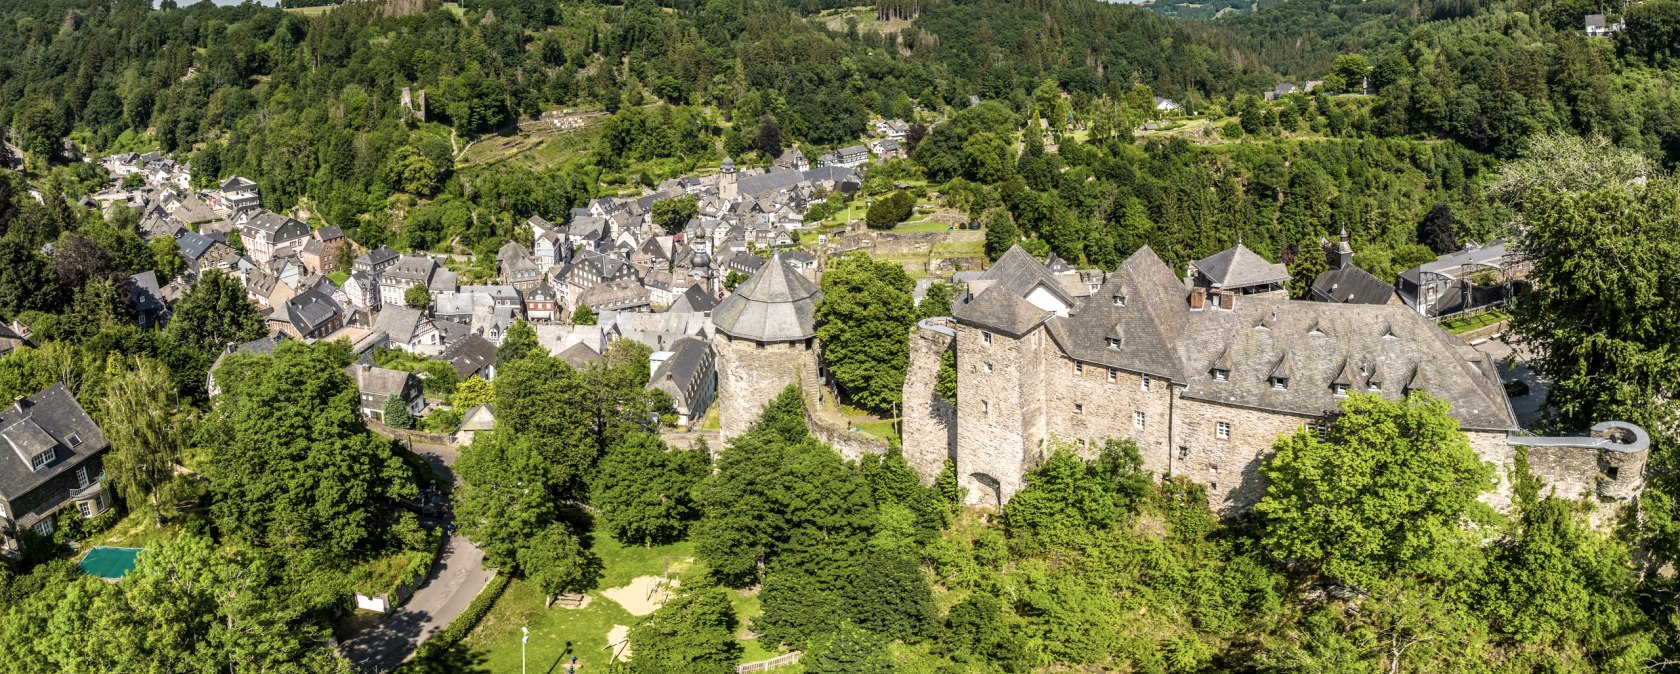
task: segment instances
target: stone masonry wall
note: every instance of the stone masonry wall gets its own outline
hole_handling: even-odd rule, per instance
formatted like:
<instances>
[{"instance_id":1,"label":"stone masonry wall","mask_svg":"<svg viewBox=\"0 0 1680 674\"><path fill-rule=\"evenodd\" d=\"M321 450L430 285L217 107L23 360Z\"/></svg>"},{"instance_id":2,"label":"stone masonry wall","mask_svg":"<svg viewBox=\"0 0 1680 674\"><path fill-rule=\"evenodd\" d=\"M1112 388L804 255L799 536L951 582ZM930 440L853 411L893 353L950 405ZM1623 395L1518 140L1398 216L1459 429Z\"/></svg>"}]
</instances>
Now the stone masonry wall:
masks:
<instances>
[{"instance_id":1,"label":"stone masonry wall","mask_svg":"<svg viewBox=\"0 0 1680 674\"><path fill-rule=\"evenodd\" d=\"M814 363L815 354L806 348L804 343L758 343L751 340L734 339L719 333L713 344L718 375L718 401L722 439L727 440L746 431L756 421L764 407L787 387L798 382L799 374L809 361Z\"/></svg>"},{"instance_id":2,"label":"stone masonry wall","mask_svg":"<svg viewBox=\"0 0 1680 674\"><path fill-rule=\"evenodd\" d=\"M910 353L903 394L902 421L902 453L910 467L916 471L924 483L932 484L943 469L946 460L956 458L956 408L938 397L935 391L942 355L953 347L956 336L920 326L910 337ZM938 327L949 330L952 323L947 322Z\"/></svg>"},{"instance_id":3,"label":"stone masonry wall","mask_svg":"<svg viewBox=\"0 0 1680 674\"><path fill-rule=\"evenodd\" d=\"M966 489L968 504L997 506L1020 488L1027 450L1028 437L1024 433L1024 403L1021 385L1026 350L1037 356L1031 345L1004 335L958 325L956 342L958 350L957 469L959 484ZM992 341L988 345L985 338L989 333Z\"/></svg>"},{"instance_id":4,"label":"stone masonry wall","mask_svg":"<svg viewBox=\"0 0 1680 674\"><path fill-rule=\"evenodd\" d=\"M1145 470L1158 477L1167 474L1170 465L1171 429L1171 387L1166 380L1151 377L1147 390L1143 387L1144 375L1087 363L1078 365L1055 349L1050 349L1045 367L1045 414L1050 437L1067 441L1085 440L1082 453L1087 459L1095 458L1107 438L1130 439L1138 444ZM1137 426L1135 416L1137 412L1143 412L1143 427Z\"/></svg>"},{"instance_id":5,"label":"stone masonry wall","mask_svg":"<svg viewBox=\"0 0 1680 674\"><path fill-rule=\"evenodd\" d=\"M1472 448L1484 462L1494 463L1497 482L1494 488L1483 494L1479 500L1500 512L1507 512L1511 509L1513 496L1513 482L1510 476L1514 465L1515 449L1507 441L1507 434L1500 432L1472 432L1466 433Z\"/></svg>"},{"instance_id":6,"label":"stone masonry wall","mask_svg":"<svg viewBox=\"0 0 1680 674\"><path fill-rule=\"evenodd\" d=\"M1174 441L1177 446L1172 453L1171 475L1184 477L1206 487L1212 509L1223 516L1236 515L1254 505L1265 494L1265 483L1258 470L1264 458L1270 455L1274 443L1281 435L1292 433L1317 419L1181 398L1182 388L1174 387ZM1228 438L1218 438L1218 425L1221 421L1229 425Z\"/></svg>"}]
</instances>

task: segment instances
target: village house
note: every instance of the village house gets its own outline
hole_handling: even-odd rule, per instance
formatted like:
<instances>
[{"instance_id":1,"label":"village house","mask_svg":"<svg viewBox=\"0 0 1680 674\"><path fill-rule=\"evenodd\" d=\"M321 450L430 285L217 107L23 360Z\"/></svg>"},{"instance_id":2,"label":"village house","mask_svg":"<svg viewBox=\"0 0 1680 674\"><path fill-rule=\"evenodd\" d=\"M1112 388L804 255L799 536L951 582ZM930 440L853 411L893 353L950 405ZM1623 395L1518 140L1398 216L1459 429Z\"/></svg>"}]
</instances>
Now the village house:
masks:
<instances>
[{"instance_id":1,"label":"village house","mask_svg":"<svg viewBox=\"0 0 1680 674\"><path fill-rule=\"evenodd\" d=\"M283 333L295 339L314 340L324 338L336 332L347 323L343 308L332 298L330 290L317 287L296 294L277 306L268 319L269 328Z\"/></svg>"},{"instance_id":2,"label":"village house","mask_svg":"<svg viewBox=\"0 0 1680 674\"><path fill-rule=\"evenodd\" d=\"M402 400L410 415L417 418L423 413L425 405L420 380L412 373L376 366L366 355L345 369L356 382L359 394L358 411L363 417L381 422L385 421L385 406L389 398L395 396Z\"/></svg>"},{"instance_id":3,"label":"village house","mask_svg":"<svg viewBox=\"0 0 1680 674\"><path fill-rule=\"evenodd\" d=\"M1291 277L1284 265L1269 262L1240 243L1235 246L1194 262L1191 266L1194 273L1193 283L1196 287L1220 290L1228 294L1268 294L1280 296L1285 295L1285 285Z\"/></svg>"},{"instance_id":4,"label":"village house","mask_svg":"<svg viewBox=\"0 0 1680 674\"><path fill-rule=\"evenodd\" d=\"M677 415L676 426L686 430L705 416L716 396L717 381L714 357L710 345L702 338L686 337L678 340L669 351L656 352L652 357L652 372L648 387L663 391L672 397Z\"/></svg>"},{"instance_id":5,"label":"village house","mask_svg":"<svg viewBox=\"0 0 1680 674\"><path fill-rule=\"evenodd\" d=\"M404 255L378 275L381 303L387 307L405 305L405 293L409 288L427 285L440 267L432 257L421 255Z\"/></svg>"},{"instance_id":6,"label":"village house","mask_svg":"<svg viewBox=\"0 0 1680 674\"><path fill-rule=\"evenodd\" d=\"M20 398L0 412L0 435L6 446L0 450L0 553L15 559L23 552L19 533L30 530L45 537L52 534L55 526L54 515L67 506L75 507L77 515L89 519L106 511L112 504L103 487L103 458L109 445L98 426L62 384L56 384L32 396Z\"/></svg>"},{"instance_id":7,"label":"village house","mask_svg":"<svg viewBox=\"0 0 1680 674\"><path fill-rule=\"evenodd\" d=\"M207 202L210 207L224 214L233 214L260 207L260 199L258 185L238 175L223 180L216 189L207 193Z\"/></svg>"},{"instance_id":8,"label":"village house","mask_svg":"<svg viewBox=\"0 0 1680 674\"><path fill-rule=\"evenodd\" d=\"M420 310L399 304L385 306L379 313L373 325L373 329L386 335L387 344L392 348L424 355L434 355L441 351L443 343L442 335L437 325Z\"/></svg>"},{"instance_id":9,"label":"village house","mask_svg":"<svg viewBox=\"0 0 1680 674\"><path fill-rule=\"evenodd\" d=\"M530 291L543 282L543 268L524 247L516 242L509 241L500 248L497 255L497 262L502 283L521 291Z\"/></svg>"},{"instance_id":10,"label":"village house","mask_svg":"<svg viewBox=\"0 0 1680 674\"><path fill-rule=\"evenodd\" d=\"M311 235L307 225L295 219L270 212L263 211L249 218L240 228L240 236L246 255L257 265L263 265L276 257L281 257L301 246L303 241Z\"/></svg>"}]
</instances>

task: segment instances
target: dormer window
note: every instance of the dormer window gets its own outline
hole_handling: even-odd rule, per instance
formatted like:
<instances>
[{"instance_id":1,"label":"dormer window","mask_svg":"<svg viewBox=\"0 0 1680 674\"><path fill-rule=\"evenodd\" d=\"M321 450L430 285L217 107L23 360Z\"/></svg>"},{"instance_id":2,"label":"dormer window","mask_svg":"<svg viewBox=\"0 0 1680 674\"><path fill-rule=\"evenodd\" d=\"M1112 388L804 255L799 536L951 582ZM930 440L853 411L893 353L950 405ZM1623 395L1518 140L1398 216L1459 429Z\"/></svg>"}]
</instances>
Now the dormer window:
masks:
<instances>
[{"instance_id":1,"label":"dormer window","mask_svg":"<svg viewBox=\"0 0 1680 674\"><path fill-rule=\"evenodd\" d=\"M1368 382L1368 391L1373 392L1381 392L1381 383L1374 379Z\"/></svg>"},{"instance_id":2,"label":"dormer window","mask_svg":"<svg viewBox=\"0 0 1680 674\"><path fill-rule=\"evenodd\" d=\"M54 460L55 456L54 449L49 449L33 456L31 460L32 466L32 470L39 470L47 466Z\"/></svg>"},{"instance_id":3,"label":"dormer window","mask_svg":"<svg viewBox=\"0 0 1680 674\"><path fill-rule=\"evenodd\" d=\"M1273 390L1287 390L1288 384L1288 377L1274 376L1269 379L1269 382Z\"/></svg>"},{"instance_id":4,"label":"dormer window","mask_svg":"<svg viewBox=\"0 0 1680 674\"><path fill-rule=\"evenodd\" d=\"M1348 385L1339 383L1333 385L1334 394L1339 397L1342 396L1346 396L1348 392Z\"/></svg>"},{"instance_id":5,"label":"dormer window","mask_svg":"<svg viewBox=\"0 0 1680 674\"><path fill-rule=\"evenodd\" d=\"M1211 375L1214 381L1220 382L1224 382L1228 381L1229 374L1229 370L1221 368L1216 368L1211 371Z\"/></svg>"},{"instance_id":6,"label":"dormer window","mask_svg":"<svg viewBox=\"0 0 1680 674\"><path fill-rule=\"evenodd\" d=\"M1111 337L1106 339L1107 347L1112 350L1118 350L1121 346L1121 339Z\"/></svg>"},{"instance_id":7,"label":"dormer window","mask_svg":"<svg viewBox=\"0 0 1680 674\"><path fill-rule=\"evenodd\" d=\"M1117 294L1112 296L1112 301L1114 306L1119 307L1124 307L1126 302L1125 296Z\"/></svg>"}]
</instances>

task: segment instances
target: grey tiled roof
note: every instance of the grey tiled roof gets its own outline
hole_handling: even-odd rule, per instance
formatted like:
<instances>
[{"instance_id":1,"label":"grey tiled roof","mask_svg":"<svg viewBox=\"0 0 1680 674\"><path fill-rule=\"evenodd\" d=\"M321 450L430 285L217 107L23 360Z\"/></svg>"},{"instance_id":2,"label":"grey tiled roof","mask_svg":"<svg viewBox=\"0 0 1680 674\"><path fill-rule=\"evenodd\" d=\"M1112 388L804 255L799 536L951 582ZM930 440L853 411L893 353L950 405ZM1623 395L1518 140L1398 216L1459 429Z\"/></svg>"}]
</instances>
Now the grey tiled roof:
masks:
<instances>
[{"instance_id":1,"label":"grey tiled roof","mask_svg":"<svg viewBox=\"0 0 1680 674\"><path fill-rule=\"evenodd\" d=\"M1315 300L1337 303L1384 304L1395 296L1395 289L1393 285L1380 279L1360 268L1350 265L1339 269L1334 269L1322 273L1315 279L1312 289Z\"/></svg>"},{"instance_id":2,"label":"grey tiled roof","mask_svg":"<svg viewBox=\"0 0 1680 674\"><path fill-rule=\"evenodd\" d=\"M1069 317L1050 322L1050 333L1064 352L1078 359L1137 372L1180 379L1184 374L1175 347L1184 330L1187 291L1150 249L1144 248L1129 258L1093 293L1071 312ZM1110 339L1120 339L1119 344L1111 346Z\"/></svg>"},{"instance_id":3,"label":"grey tiled roof","mask_svg":"<svg viewBox=\"0 0 1680 674\"><path fill-rule=\"evenodd\" d=\"M357 381L358 389L361 393L381 396L402 395L409 385L409 381L414 375L408 372L384 368L373 365L365 355L362 360L347 367L346 371Z\"/></svg>"},{"instance_id":4,"label":"grey tiled roof","mask_svg":"<svg viewBox=\"0 0 1680 674\"><path fill-rule=\"evenodd\" d=\"M56 384L35 395L23 399L21 408L15 404L0 408L0 472L0 496L10 501L43 485L53 478L73 468L88 457L103 451L108 445L101 431L76 400L62 385ZM30 458L48 447L55 447L55 461L39 470L33 470ZM23 513L11 513L12 517L20 517Z\"/></svg>"},{"instance_id":5,"label":"grey tiled roof","mask_svg":"<svg viewBox=\"0 0 1680 674\"><path fill-rule=\"evenodd\" d=\"M1289 281L1289 275L1284 265L1269 262L1240 243L1233 247L1219 252L1195 262L1194 267L1215 286L1227 289L1234 289Z\"/></svg>"},{"instance_id":6,"label":"grey tiled roof","mask_svg":"<svg viewBox=\"0 0 1680 674\"><path fill-rule=\"evenodd\" d=\"M557 357L576 368L582 368L590 363L605 361L604 357L585 343L579 342L562 351Z\"/></svg>"},{"instance_id":7,"label":"grey tiled roof","mask_svg":"<svg viewBox=\"0 0 1680 674\"><path fill-rule=\"evenodd\" d=\"M286 318L300 334L307 335L340 314L343 309L330 297L330 292L318 287L291 297L285 304Z\"/></svg>"},{"instance_id":8,"label":"grey tiled roof","mask_svg":"<svg viewBox=\"0 0 1680 674\"><path fill-rule=\"evenodd\" d=\"M981 280L992 281L1019 297L1025 297L1037 286L1041 284L1066 304L1072 305L1074 301L1066 295L1056 277L1041 263L1019 245L1014 245L980 276Z\"/></svg>"},{"instance_id":9,"label":"grey tiled roof","mask_svg":"<svg viewBox=\"0 0 1680 674\"><path fill-rule=\"evenodd\" d=\"M449 363L459 378L464 379L495 363L496 359L496 346L479 335L469 335L450 343L440 355L440 359Z\"/></svg>"},{"instance_id":10,"label":"grey tiled roof","mask_svg":"<svg viewBox=\"0 0 1680 674\"><path fill-rule=\"evenodd\" d=\"M982 292L971 301L958 307L953 313L954 318L962 322L1019 337L1054 315L1032 304L1019 295L1000 285L993 285Z\"/></svg>"},{"instance_id":11,"label":"grey tiled roof","mask_svg":"<svg viewBox=\"0 0 1680 674\"><path fill-rule=\"evenodd\" d=\"M669 311L674 312L706 312L714 310L718 302L700 283L689 286L672 304Z\"/></svg>"},{"instance_id":12,"label":"grey tiled roof","mask_svg":"<svg viewBox=\"0 0 1680 674\"><path fill-rule=\"evenodd\" d=\"M686 337L675 341L671 354L650 377L650 387L666 391L682 407L691 407L694 400L706 385L706 380L714 370L712 349L704 340L692 337Z\"/></svg>"},{"instance_id":13,"label":"grey tiled roof","mask_svg":"<svg viewBox=\"0 0 1680 674\"><path fill-rule=\"evenodd\" d=\"M718 330L736 338L764 341L799 341L814 336L814 311L821 294L818 286L791 268L777 255L739 286L736 292L723 300L713 311L714 325Z\"/></svg>"},{"instance_id":14,"label":"grey tiled roof","mask_svg":"<svg viewBox=\"0 0 1680 674\"><path fill-rule=\"evenodd\" d=\"M1351 391L1367 391L1374 379L1383 398L1400 399L1409 384L1450 402L1453 416L1469 429L1508 430L1516 426L1491 358L1456 339L1407 307L1395 305L1336 304L1244 296L1237 298L1234 310L1209 309L1189 313L1189 327L1180 346L1188 386L1183 397L1315 416L1337 408L1340 402L1332 384L1345 383ZM1218 382L1208 375L1215 361L1223 356L1230 360L1228 381ZM1287 357L1289 381L1284 389L1275 388L1269 379Z\"/></svg>"}]
</instances>

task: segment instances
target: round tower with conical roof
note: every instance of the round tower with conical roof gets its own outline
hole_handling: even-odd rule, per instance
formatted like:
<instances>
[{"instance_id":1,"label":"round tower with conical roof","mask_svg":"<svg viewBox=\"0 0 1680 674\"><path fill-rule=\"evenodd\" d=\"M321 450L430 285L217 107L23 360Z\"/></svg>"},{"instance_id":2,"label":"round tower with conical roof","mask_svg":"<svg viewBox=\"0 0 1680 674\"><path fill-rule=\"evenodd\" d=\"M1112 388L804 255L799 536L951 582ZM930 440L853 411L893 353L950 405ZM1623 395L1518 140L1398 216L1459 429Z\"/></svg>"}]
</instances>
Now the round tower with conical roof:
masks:
<instances>
[{"instance_id":1,"label":"round tower with conical roof","mask_svg":"<svg viewBox=\"0 0 1680 674\"><path fill-rule=\"evenodd\" d=\"M818 349L813 314L822 294L818 286L788 265L777 255L768 260L759 270L713 310L712 318L717 334L713 341L718 379L718 400L722 435L725 440L745 432L758 417L765 405L790 385L816 386Z\"/></svg>"}]
</instances>

